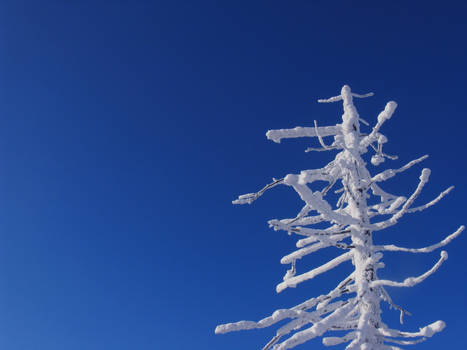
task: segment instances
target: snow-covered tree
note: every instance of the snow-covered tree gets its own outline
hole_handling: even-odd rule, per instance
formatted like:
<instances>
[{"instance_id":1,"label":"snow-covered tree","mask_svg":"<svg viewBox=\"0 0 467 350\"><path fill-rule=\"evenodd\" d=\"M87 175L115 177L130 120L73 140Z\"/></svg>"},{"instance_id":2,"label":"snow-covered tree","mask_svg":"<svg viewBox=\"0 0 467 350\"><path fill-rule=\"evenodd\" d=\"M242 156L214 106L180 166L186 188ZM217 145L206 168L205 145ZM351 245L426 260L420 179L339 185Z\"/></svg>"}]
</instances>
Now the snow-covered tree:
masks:
<instances>
[{"instance_id":1,"label":"snow-covered tree","mask_svg":"<svg viewBox=\"0 0 467 350\"><path fill-rule=\"evenodd\" d=\"M322 341L325 346L348 343L347 350L379 350L400 349L395 345L407 345L419 343L443 329L446 323L437 321L414 332L407 332L389 328L381 321L380 301L388 303L390 307L400 311L401 319L407 311L393 303L385 287L411 287L421 282L434 273L448 257L445 251L431 269L419 276L407 278L401 282L378 278L378 270L384 267L382 260L384 251L395 251L415 253L428 253L449 243L464 230L462 226L438 243L422 248L406 248L393 245L375 245L372 238L373 232L382 230L394 225L405 215L429 208L449 193L454 187L450 187L426 204L414 207L413 203L429 180L430 170L426 168L422 170L417 188L408 198L387 193L379 186L382 182L404 171L426 159L426 155L412 161L398 169L389 169L372 176L361 156L371 150L375 150L370 162L376 166L385 160L398 158L385 154L382 148L387 139L380 131L383 123L391 118L397 106L393 101L387 103L383 111L378 115L376 124L368 134L360 132L360 123L369 124L359 116L352 99L368 97L373 93L362 95L352 93L350 87L344 85L339 96L317 101L325 103L343 101L342 123L334 126L318 127L315 120L314 127L298 127L291 129L269 130L266 135L269 139L278 143L285 138L316 137L322 147L310 149L306 151L337 151L335 158L323 168L303 171L298 174L289 174L280 179L276 179L258 192L241 195L233 204L250 204L257 199L267 190L279 185L291 186L305 203L295 218L268 221L272 228L301 236L296 245L298 249L280 260L282 264L290 264L290 268L276 288L277 293L311 279L345 262L352 262L353 272L328 293L314 297L294 307L275 311L272 315L257 322L243 321L216 326L216 333L267 327L286 319L291 320L278 329L275 335L262 349L286 350L332 331L339 331L338 336L323 337ZM296 261L311 253L327 247L336 247L342 254L324 264L300 275L296 275ZM325 198L336 185L340 197L333 208ZM318 181L326 182L322 190L313 192L308 185ZM334 140L329 146L322 138L332 136Z\"/></svg>"}]
</instances>

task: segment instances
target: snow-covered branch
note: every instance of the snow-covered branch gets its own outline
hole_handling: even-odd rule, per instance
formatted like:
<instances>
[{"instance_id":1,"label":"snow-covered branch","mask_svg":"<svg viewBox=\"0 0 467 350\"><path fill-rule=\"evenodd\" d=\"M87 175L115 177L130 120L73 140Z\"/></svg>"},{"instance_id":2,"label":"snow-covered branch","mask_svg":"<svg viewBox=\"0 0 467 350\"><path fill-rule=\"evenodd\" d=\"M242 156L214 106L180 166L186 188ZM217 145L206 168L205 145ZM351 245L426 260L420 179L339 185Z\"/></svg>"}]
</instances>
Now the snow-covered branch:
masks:
<instances>
[{"instance_id":1,"label":"snow-covered branch","mask_svg":"<svg viewBox=\"0 0 467 350\"><path fill-rule=\"evenodd\" d=\"M281 309L277 310L271 315L257 322L251 321L241 321L233 323L223 324L216 327L215 333L217 334L226 333L234 331L268 327L269 326L288 318L294 319L296 318L303 317L310 319L311 313L307 313L304 311L311 309L324 302L328 302L343 295L344 294L353 292L355 290L348 285L353 281L353 272L334 289L327 294L324 294L310 299L296 306L289 309ZM313 315L316 316L323 315L324 309L321 313Z\"/></svg>"},{"instance_id":2,"label":"snow-covered branch","mask_svg":"<svg viewBox=\"0 0 467 350\"><path fill-rule=\"evenodd\" d=\"M297 241L296 246L299 248L303 247L307 245L316 241L325 239L327 237L331 237L332 239L336 239L336 241L339 241L346 238L350 236L350 234L351 230L349 229L341 230L343 229L338 229L334 231L330 231L324 230L325 231L315 230L316 234L309 235L309 237L301 239Z\"/></svg>"},{"instance_id":3,"label":"snow-covered branch","mask_svg":"<svg viewBox=\"0 0 467 350\"><path fill-rule=\"evenodd\" d=\"M426 168L422 170L422 172L419 178L420 180L419 184L414 192L404 204L402 208L397 212L389 219L385 221L377 223L373 225L374 230L381 230L397 223L397 222L407 211L421 192L425 184L428 182L430 174L430 169Z\"/></svg>"},{"instance_id":4,"label":"snow-covered branch","mask_svg":"<svg viewBox=\"0 0 467 350\"><path fill-rule=\"evenodd\" d=\"M415 207L416 208L411 208L406 211L408 213L413 213L415 212L424 210L434 205L438 202L448 194L454 189L454 186L452 186L447 189L439 194L436 198L429 202L421 206Z\"/></svg>"},{"instance_id":5,"label":"snow-covered branch","mask_svg":"<svg viewBox=\"0 0 467 350\"><path fill-rule=\"evenodd\" d=\"M386 105L383 111L378 115L377 120L377 124L373 128L372 132L367 136L363 138L360 142L360 147L365 148L373 142L377 141L378 137L380 136L378 132L385 121L389 120L397 107L397 103L393 101L389 101Z\"/></svg>"},{"instance_id":6,"label":"snow-covered branch","mask_svg":"<svg viewBox=\"0 0 467 350\"><path fill-rule=\"evenodd\" d=\"M276 143L280 143L282 139L289 138L314 137L318 137L317 130L321 137L332 136L338 135L340 133L340 129L338 125L334 126L319 127L316 131L316 127L296 127L292 129L284 129L270 130L266 133L266 137Z\"/></svg>"},{"instance_id":7,"label":"snow-covered branch","mask_svg":"<svg viewBox=\"0 0 467 350\"><path fill-rule=\"evenodd\" d=\"M237 200L232 201L233 204L250 204L260 197L261 196L268 190L280 184L282 184L284 179L283 178L281 179L276 179L271 183L267 185L259 191L255 193L250 193L242 195L239 196Z\"/></svg>"},{"instance_id":8,"label":"snow-covered branch","mask_svg":"<svg viewBox=\"0 0 467 350\"><path fill-rule=\"evenodd\" d=\"M340 319L345 316L348 311L353 307L354 303L346 303L348 304L338 309L311 327L302 331L296 333L291 337L283 342L279 344L275 348L275 350L284 350L292 348L307 341L323 334L327 331L331 329L334 324Z\"/></svg>"},{"instance_id":9,"label":"snow-covered branch","mask_svg":"<svg viewBox=\"0 0 467 350\"><path fill-rule=\"evenodd\" d=\"M431 275L435 273L442 264L449 257L446 251L441 251L441 257L438 261L430 270L419 276L406 278L403 282L398 282L387 280L376 280L371 283L372 287L380 286L403 287L411 287L422 282L424 280Z\"/></svg>"},{"instance_id":10,"label":"snow-covered branch","mask_svg":"<svg viewBox=\"0 0 467 350\"><path fill-rule=\"evenodd\" d=\"M318 323L322 321L322 316L334 311L340 308L349 302L341 300L327 305L315 311L307 313L302 313L302 316L291 321L278 329L277 335L283 336L288 334L295 330L297 330L311 323Z\"/></svg>"},{"instance_id":11,"label":"snow-covered branch","mask_svg":"<svg viewBox=\"0 0 467 350\"><path fill-rule=\"evenodd\" d=\"M460 235L465 228L462 224L455 232L448 236L440 242L423 248L407 248L399 247L394 245L390 245L374 246L375 251L379 251L383 250L388 251L398 251L414 253L428 253L433 251L450 243L454 239Z\"/></svg>"},{"instance_id":12,"label":"snow-covered branch","mask_svg":"<svg viewBox=\"0 0 467 350\"><path fill-rule=\"evenodd\" d=\"M395 175L404 171L410 168L416 164L421 162L427 158L428 158L428 154L423 156L417 159L413 160L402 167L398 169L388 169L372 177L371 181L374 182L379 182L384 181L395 176Z\"/></svg>"},{"instance_id":13,"label":"snow-covered branch","mask_svg":"<svg viewBox=\"0 0 467 350\"><path fill-rule=\"evenodd\" d=\"M273 228L275 231L279 230L283 230L288 232L289 234L293 232L299 235L310 237L318 234L324 230L322 230L307 228L305 229L300 226L312 225L320 223L326 221L324 215L307 216L303 216L298 215L296 218L288 219L280 219L282 220L273 219L268 221L269 226Z\"/></svg>"},{"instance_id":14,"label":"snow-covered branch","mask_svg":"<svg viewBox=\"0 0 467 350\"><path fill-rule=\"evenodd\" d=\"M355 332L351 332L342 337L324 337L322 340L323 345L328 346L332 346L337 345L353 340L357 335L357 333Z\"/></svg>"},{"instance_id":15,"label":"snow-covered branch","mask_svg":"<svg viewBox=\"0 0 467 350\"><path fill-rule=\"evenodd\" d=\"M389 342L401 345L412 345L420 343L426 340L428 338L422 338L415 340L399 340L387 338L383 338L385 342Z\"/></svg>"},{"instance_id":16,"label":"snow-covered branch","mask_svg":"<svg viewBox=\"0 0 467 350\"><path fill-rule=\"evenodd\" d=\"M345 253L314 269L305 273L291 278L284 281L277 285L276 289L277 293L281 292L285 289L289 287L296 287L296 285L305 281L313 278L325 272L334 268L342 263L351 259L353 254L354 253L350 251Z\"/></svg>"},{"instance_id":17,"label":"snow-covered branch","mask_svg":"<svg viewBox=\"0 0 467 350\"><path fill-rule=\"evenodd\" d=\"M426 326L422 328L417 332L404 332L383 327L380 328L379 331L380 334L386 337L397 338L406 338L427 337L431 337L435 334L442 331L446 326L443 321L437 321L433 323Z\"/></svg>"},{"instance_id":18,"label":"snow-covered branch","mask_svg":"<svg viewBox=\"0 0 467 350\"><path fill-rule=\"evenodd\" d=\"M397 209L408 200L402 196L400 197L391 197L380 203L370 206L368 212L369 217L374 217L378 215L394 214ZM405 214L409 213L413 213L424 210L436 204L454 189L453 185L442 192L434 199L427 203L423 205L412 208L406 209ZM377 210L377 212L373 212L372 210ZM382 228L388 227L387 225ZM374 186L375 184L371 185Z\"/></svg>"},{"instance_id":19,"label":"snow-covered branch","mask_svg":"<svg viewBox=\"0 0 467 350\"><path fill-rule=\"evenodd\" d=\"M290 174L284 179L285 184L292 186L300 196L303 201L312 208L321 214L327 221L334 222L345 225L350 224L357 224L359 221L349 215L339 213L333 210L327 201L323 200L320 192L313 192L305 185L299 183L299 176Z\"/></svg>"},{"instance_id":20,"label":"snow-covered branch","mask_svg":"<svg viewBox=\"0 0 467 350\"><path fill-rule=\"evenodd\" d=\"M318 99L317 102L320 103L330 103L337 102L343 100L343 98L342 94L337 96L336 96L326 99ZM351 96L359 98L365 98L369 97L374 96L374 93L372 92L364 94L351 93Z\"/></svg>"}]
</instances>

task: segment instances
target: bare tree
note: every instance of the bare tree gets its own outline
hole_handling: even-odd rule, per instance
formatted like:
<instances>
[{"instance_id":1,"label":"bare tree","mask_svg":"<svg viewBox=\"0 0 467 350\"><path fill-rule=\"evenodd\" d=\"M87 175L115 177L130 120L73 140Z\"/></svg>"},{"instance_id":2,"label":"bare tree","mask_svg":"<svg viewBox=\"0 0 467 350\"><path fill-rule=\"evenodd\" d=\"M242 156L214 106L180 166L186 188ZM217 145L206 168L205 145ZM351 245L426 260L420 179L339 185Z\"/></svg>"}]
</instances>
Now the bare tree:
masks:
<instances>
[{"instance_id":1,"label":"bare tree","mask_svg":"<svg viewBox=\"0 0 467 350\"><path fill-rule=\"evenodd\" d=\"M387 103L383 111L378 115L376 124L368 134L360 133L360 122L368 124L359 116L352 99L368 97L373 93L362 95L352 93L350 87L344 85L339 96L317 101L324 103L343 101L342 123L334 126L318 127L315 120L314 127L302 127L267 131L267 138L278 143L284 138L317 137L321 147L308 149L307 151L339 151L334 159L323 168L303 171L298 174L289 174L280 179L276 179L258 192L241 195L233 204L250 204L262 195L265 191L278 185L291 186L305 203L303 207L295 218L268 221L272 228L301 236L296 245L298 249L280 260L282 264L290 264L290 268L275 289L278 293L323 273L345 262L351 262L354 267L353 272L328 293L310 299L294 307L275 311L272 315L257 322L243 321L216 326L216 333L267 327L285 319L291 320L278 329L275 335L262 349L286 350L331 331L340 331L340 336L324 337L322 341L324 345L334 345L348 342L346 349L377 350L400 349L393 344L402 345L417 344L445 328L444 321L437 321L422 328L417 332L406 332L388 328L381 320L381 300L400 311L401 319L407 311L394 304L385 287L411 287L421 282L436 271L447 258L447 252L441 251L441 257L431 269L419 276L406 278L403 282L380 279L377 273L384 266L382 259L384 251L395 251L415 253L428 253L449 243L465 229L463 225L440 242L423 248L405 248L392 245L374 245L372 237L373 233L395 225L404 215L426 209L435 204L454 188L450 187L426 204L414 207L413 203L429 180L430 170L426 168L422 170L417 188L408 198L387 193L380 187L380 183L426 159L426 155L412 161L398 169L390 169L371 176L362 157L370 148L376 153L370 158L373 165L381 164L386 158L393 159L397 157L383 153L383 145L388 139L379 131L384 122L390 119L398 104L392 101ZM296 261L309 254L328 247L336 247L342 254L320 266L300 275L296 275ZM324 198L336 185L340 185L336 192L341 195L334 208ZM318 181L326 182L322 190L313 192L308 185ZM327 146L322 138L332 136L334 141ZM366 200L373 197L378 203L370 206ZM384 214L388 219L377 219ZM324 222L329 227L321 228Z\"/></svg>"}]
</instances>

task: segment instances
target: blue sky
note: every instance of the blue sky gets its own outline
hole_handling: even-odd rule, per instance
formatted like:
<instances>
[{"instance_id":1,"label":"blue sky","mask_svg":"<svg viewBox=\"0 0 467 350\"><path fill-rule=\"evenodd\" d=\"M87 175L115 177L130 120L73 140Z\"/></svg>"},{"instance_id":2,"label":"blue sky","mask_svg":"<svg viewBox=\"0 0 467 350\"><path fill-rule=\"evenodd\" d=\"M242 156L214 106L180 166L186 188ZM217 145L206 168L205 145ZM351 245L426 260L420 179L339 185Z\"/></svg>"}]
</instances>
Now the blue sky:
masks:
<instances>
[{"instance_id":1,"label":"blue sky","mask_svg":"<svg viewBox=\"0 0 467 350\"><path fill-rule=\"evenodd\" d=\"M386 189L405 196L415 189L422 166L432 168L432 178L419 202L427 201L453 183L457 189L437 206L404 219L401 224L377 235L375 241L417 247L435 243L466 222L466 117L467 5L461 1L425 2L323 1L42 1L4 0L0 6L0 165L0 347L11 350L54 349L260 349L274 333L274 329L219 335L212 333L217 323L262 318L278 308L292 306L333 286L350 266L345 267L276 296L275 288L286 269L278 261L293 249L295 238L268 229L266 220L293 216L301 205L297 196L285 187L270 192L252 206L231 206L234 196L259 189L273 177L325 165L333 155L302 152L317 140L297 140L275 144L265 139L267 129L312 125L315 118L321 126L339 123L341 106L316 104L316 99L336 95L344 83L359 93L376 92L373 98L356 101L361 116L372 123L387 101L396 100L400 107L382 130L390 138L385 150L401 157L380 167L397 167L426 153L431 158L387 184ZM465 348L466 273L465 236L448 245L449 259L434 276L415 288L391 290L394 300L412 312L403 328L411 331L441 318L447 322L447 330L413 349ZM439 257L438 253L412 256L387 253L383 276L398 280L425 272ZM326 259L327 253L306 258L301 268L315 266ZM385 309L384 320L395 327L399 314ZM322 348L318 340L309 344Z\"/></svg>"}]
</instances>

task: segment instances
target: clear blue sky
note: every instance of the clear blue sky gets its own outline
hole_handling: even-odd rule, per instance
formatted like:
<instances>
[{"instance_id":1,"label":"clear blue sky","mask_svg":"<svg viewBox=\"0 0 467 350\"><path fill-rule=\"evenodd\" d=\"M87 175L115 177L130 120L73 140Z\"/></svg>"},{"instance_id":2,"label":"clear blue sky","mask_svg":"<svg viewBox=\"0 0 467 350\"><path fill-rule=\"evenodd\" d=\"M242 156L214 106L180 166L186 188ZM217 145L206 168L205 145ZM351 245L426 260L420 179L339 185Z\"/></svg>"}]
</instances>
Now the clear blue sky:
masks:
<instances>
[{"instance_id":1,"label":"clear blue sky","mask_svg":"<svg viewBox=\"0 0 467 350\"><path fill-rule=\"evenodd\" d=\"M422 166L410 170L385 188L403 196L415 189L423 165L434 171L419 204L454 183L456 190L433 209L406 217L401 224L375 237L375 241L418 247L436 242L466 222L467 74L467 4L463 1L163 1L39 1L3 0L0 6L0 348L9 350L260 349L276 329L219 335L212 333L217 323L259 318L323 292L335 284L349 266L277 295L274 290L286 269L278 261L294 247L295 238L269 230L265 220L293 216L301 205L297 196L285 187L276 189L251 206L235 207L230 204L236 195L257 190L274 176L322 166L331 159L329 154L306 154L302 151L316 140L289 141L277 146L263 136L268 129L311 125L316 118L321 126L338 123L342 108L338 105L317 105L316 98L335 96L345 82L357 92L375 91L374 98L357 101L361 116L372 123L387 101L396 100L400 107L382 131L390 138L385 151L399 155L401 160L383 163L380 168L399 166L428 152L430 157ZM467 348L465 321L467 287L465 233L447 248L450 258L437 274L415 288L391 290L395 302L412 312L403 328L410 331L442 318L449 325L443 333L413 349ZM383 276L398 280L424 272L438 259L439 253L412 256L388 253ZM324 262L325 254L303 260L301 269ZM395 327L398 313L385 310L385 321ZM319 341L310 344L322 348Z\"/></svg>"}]
</instances>

